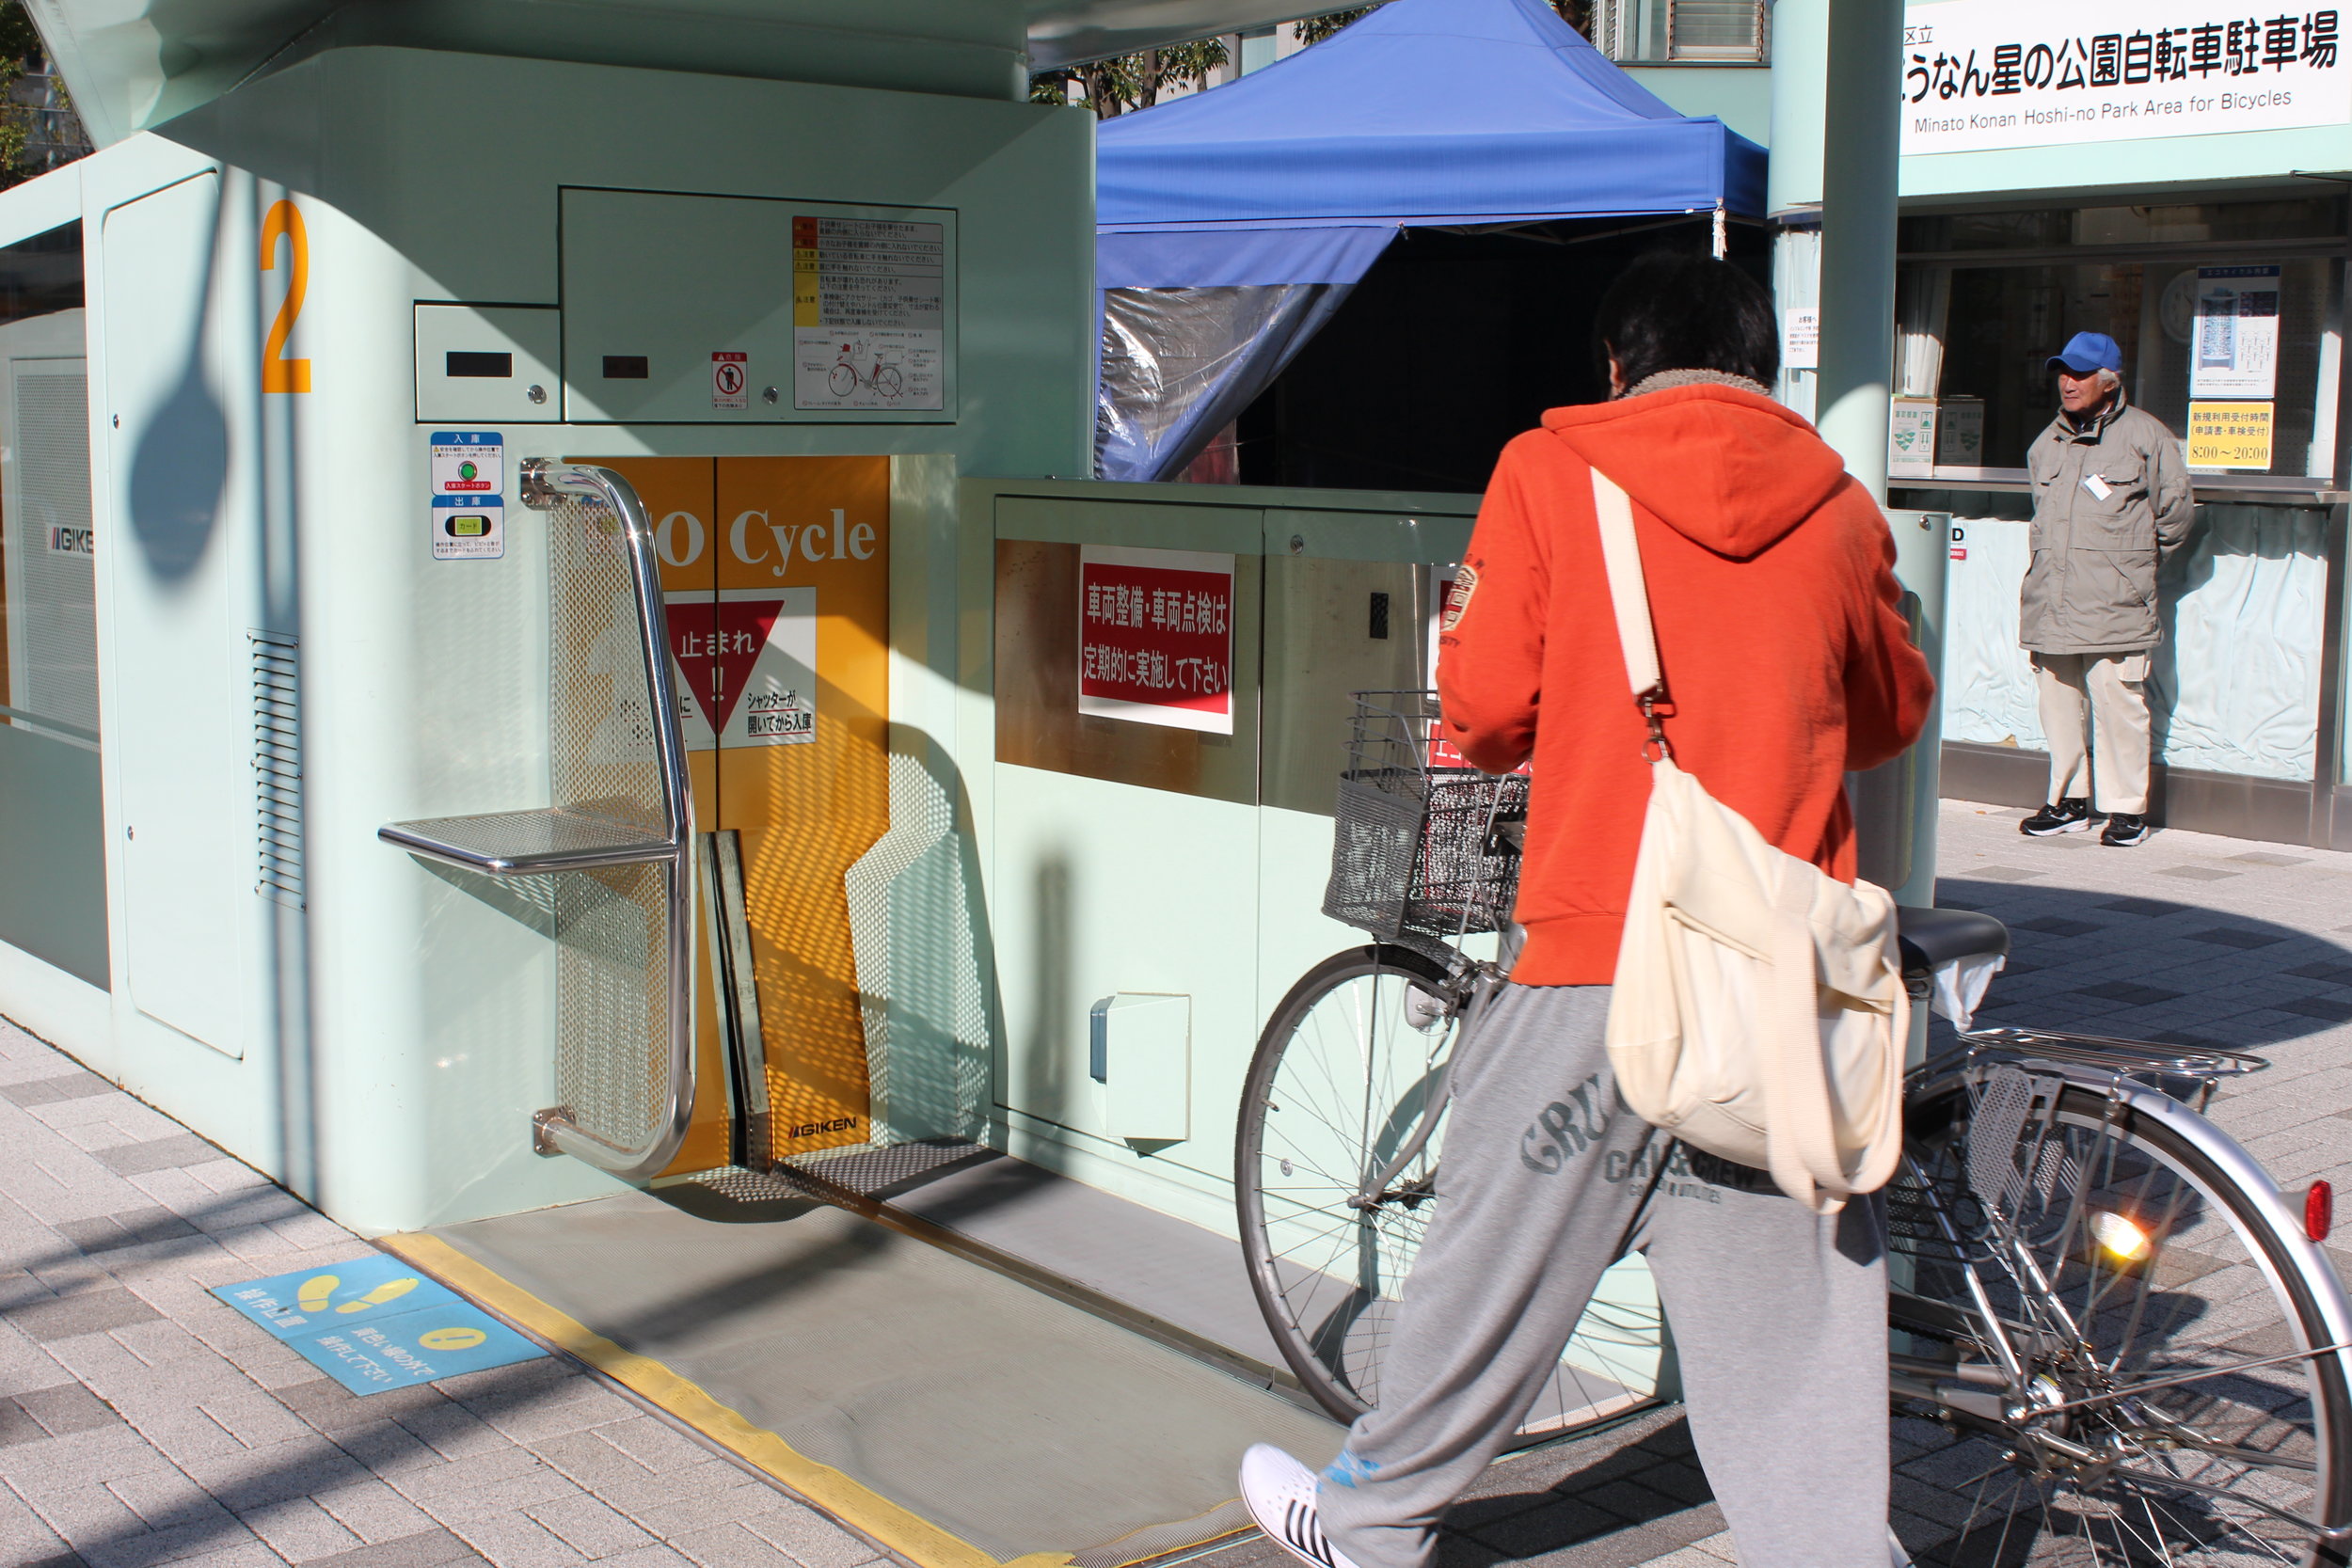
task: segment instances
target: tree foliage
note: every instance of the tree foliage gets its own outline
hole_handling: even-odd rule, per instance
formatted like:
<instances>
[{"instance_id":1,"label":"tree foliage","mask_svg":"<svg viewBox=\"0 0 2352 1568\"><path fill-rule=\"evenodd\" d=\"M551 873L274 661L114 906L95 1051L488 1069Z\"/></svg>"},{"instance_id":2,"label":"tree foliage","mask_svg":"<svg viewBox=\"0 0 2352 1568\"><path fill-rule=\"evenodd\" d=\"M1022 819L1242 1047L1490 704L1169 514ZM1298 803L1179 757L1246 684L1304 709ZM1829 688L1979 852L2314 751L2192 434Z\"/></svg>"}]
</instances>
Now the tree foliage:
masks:
<instances>
[{"instance_id":1,"label":"tree foliage","mask_svg":"<svg viewBox=\"0 0 2352 1568\"><path fill-rule=\"evenodd\" d=\"M0 188L18 183L89 151L88 143L60 80L54 77L45 46L23 0L0 0Z\"/></svg>"},{"instance_id":2,"label":"tree foliage","mask_svg":"<svg viewBox=\"0 0 2352 1568\"><path fill-rule=\"evenodd\" d=\"M1103 119L1132 110L1153 107L1162 94L1176 87L1200 87L1215 71L1230 63L1231 54L1223 39L1212 38L1127 55L1116 56L1057 71L1043 72L1032 77L1031 101L1057 103L1070 102L1070 88L1074 82L1084 101Z\"/></svg>"},{"instance_id":3,"label":"tree foliage","mask_svg":"<svg viewBox=\"0 0 2352 1568\"><path fill-rule=\"evenodd\" d=\"M1295 24L1301 42L1311 44L1327 39L1376 8L1375 4L1328 13ZM1590 37L1593 0L1548 0L1553 9L1581 34Z\"/></svg>"}]
</instances>

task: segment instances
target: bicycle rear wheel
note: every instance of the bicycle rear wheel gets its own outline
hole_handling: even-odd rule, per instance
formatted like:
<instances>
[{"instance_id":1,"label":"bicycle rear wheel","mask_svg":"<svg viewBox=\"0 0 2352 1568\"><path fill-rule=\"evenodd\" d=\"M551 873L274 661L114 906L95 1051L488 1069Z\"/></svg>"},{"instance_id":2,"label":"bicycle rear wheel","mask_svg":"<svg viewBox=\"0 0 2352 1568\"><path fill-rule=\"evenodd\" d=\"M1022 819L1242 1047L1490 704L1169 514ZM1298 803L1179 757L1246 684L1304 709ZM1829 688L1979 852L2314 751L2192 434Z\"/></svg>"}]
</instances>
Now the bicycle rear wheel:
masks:
<instances>
[{"instance_id":1,"label":"bicycle rear wheel","mask_svg":"<svg viewBox=\"0 0 2352 1568\"><path fill-rule=\"evenodd\" d=\"M1403 948L1377 945L1337 954L1302 976L1269 1020L1246 1080L1237 1142L1236 1189L1244 1250L1253 1289L1282 1355L1308 1389L1336 1418L1350 1420L1379 1402L1381 1370L1404 1284L1438 1201L1442 1119L1418 1153L1375 1195L1368 1187L1406 1148L1427 1117L1443 1117L1444 1070L1460 1034L1470 987L1430 958ZM1629 1358L1625 1346L1599 1342L1602 1325L1589 1318L1521 1428L1534 1436L1639 1404L1645 1398L1601 1371ZM1654 1304L1619 1305L1615 1326L1636 1347L1655 1338Z\"/></svg>"},{"instance_id":2,"label":"bicycle rear wheel","mask_svg":"<svg viewBox=\"0 0 2352 1568\"><path fill-rule=\"evenodd\" d=\"M2185 1111L2156 1116L2087 1088L2006 1064L1971 1069L1925 1091L1909 1110L1911 1162L1891 1190L1898 1402L1946 1421L1957 1440L1934 1466L1968 1503L1957 1539L1931 1556L1957 1562L2108 1563L2208 1568L2245 1563L2344 1564L2345 1548L2316 1527L2352 1521L2352 1477L2344 1449L2352 1427L2343 1355L2329 1353L2332 1278L2316 1278L2276 1203L2232 1173L2228 1141ZM2029 1396L2016 1402L2002 1366L2001 1339L2019 1356Z\"/></svg>"}]
</instances>

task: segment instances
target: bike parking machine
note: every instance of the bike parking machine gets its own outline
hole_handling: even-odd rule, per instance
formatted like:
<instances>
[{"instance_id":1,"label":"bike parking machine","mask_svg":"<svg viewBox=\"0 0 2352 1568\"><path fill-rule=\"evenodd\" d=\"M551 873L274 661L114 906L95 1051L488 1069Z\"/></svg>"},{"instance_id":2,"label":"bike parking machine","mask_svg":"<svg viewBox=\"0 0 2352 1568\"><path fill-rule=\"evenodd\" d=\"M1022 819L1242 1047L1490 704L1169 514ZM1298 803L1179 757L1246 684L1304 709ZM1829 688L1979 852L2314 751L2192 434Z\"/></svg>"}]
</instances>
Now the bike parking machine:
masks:
<instances>
[{"instance_id":1,"label":"bike parking machine","mask_svg":"<svg viewBox=\"0 0 2352 1568\"><path fill-rule=\"evenodd\" d=\"M1250 1049L1294 979L1359 934L1320 914L1350 692L1429 683L1432 621L1476 498L1073 482L1089 467L1093 313L1089 117L964 87L817 84L358 43L301 53L0 198L7 351L8 704L0 733L0 1003L11 1016L362 1232L425 1232L726 1174L805 1173L824 1190L1259 1381L1278 1381L1233 1245L1232 1130ZM1612 1275L1582 1341L1604 1416L1672 1386L1654 1300L1638 1259ZM1026 1206L973 1197L1009 1180Z\"/></svg>"}]
</instances>

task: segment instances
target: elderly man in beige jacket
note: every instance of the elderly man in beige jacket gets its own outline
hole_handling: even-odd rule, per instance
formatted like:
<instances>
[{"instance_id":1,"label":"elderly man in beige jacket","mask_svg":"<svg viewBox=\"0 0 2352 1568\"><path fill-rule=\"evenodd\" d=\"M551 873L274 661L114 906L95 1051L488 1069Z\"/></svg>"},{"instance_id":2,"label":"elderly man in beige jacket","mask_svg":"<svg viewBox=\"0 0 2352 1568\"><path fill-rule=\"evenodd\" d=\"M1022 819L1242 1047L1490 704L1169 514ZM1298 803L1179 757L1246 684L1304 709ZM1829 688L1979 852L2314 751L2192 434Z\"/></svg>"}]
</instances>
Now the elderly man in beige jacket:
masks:
<instances>
[{"instance_id":1,"label":"elderly man in beige jacket","mask_svg":"<svg viewBox=\"0 0 2352 1568\"><path fill-rule=\"evenodd\" d=\"M2047 364L2056 373L2061 411L2028 451L2033 499L2029 565L2022 590L2020 643L2031 654L2052 767L2045 806L2020 825L2027 836L2049 836L2086 830L2090 822L2094 784L2098 810L2109 817L2101 841L2107 846L2137 845L2148 837L2150 724L2145 689L2150 649L2162 639L2155 596L2159 568L2185 543L2194 513L2190 485L2179 440L2158 419L2124 402L2120 346L2107 335L2078 333Z\"/></svg>"}]
</instances>

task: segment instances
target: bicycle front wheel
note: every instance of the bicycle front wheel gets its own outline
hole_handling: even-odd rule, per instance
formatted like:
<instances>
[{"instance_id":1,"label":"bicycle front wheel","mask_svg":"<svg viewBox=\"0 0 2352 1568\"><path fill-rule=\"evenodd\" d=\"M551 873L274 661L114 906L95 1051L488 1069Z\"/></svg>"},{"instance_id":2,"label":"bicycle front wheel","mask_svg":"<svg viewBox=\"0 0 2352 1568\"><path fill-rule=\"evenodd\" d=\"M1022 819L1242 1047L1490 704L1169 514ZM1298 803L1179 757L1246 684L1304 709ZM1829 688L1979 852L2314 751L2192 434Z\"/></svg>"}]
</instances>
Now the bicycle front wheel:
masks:
<instances>
[{"instance_id":1,"label":"bicycle front wheel","mask_svg":"<svg viewBox=\"0 0 2352 1568\"><path fill-rule=\"evenodd\" d=\"M1381 1374L1404 1285L1438 1205L1447 1066L1462 1031L1470 981L1412 950L1378 945L1339 953L1302 976L1269 1020L1246 1081L1237 1142L1236 1189L1244 1250L1253 1289L1280 1353L1309 1391L1338 1418L1351 1420L1380 1401ZM1645 1399L1602 1370L1625 1360L1625 1343L1655 1342L1655 1305L1626 1301L1607 1309L1607 1327L1581 1329L1520 1428L1533 1437L1638 1405ZM1398 1164L1433 1117L1418 1153Z\"/></svg>"},{"instance_id":2,"label":"bicycle front wheel","mask_svg":"<svg viewBox=\"0 0 2352 1568\"><path fill-rule=\"evenodd\" d=\"M2348 1560L2325 1528L2352 1519L2352 1477L2344 1449L2352 1429L2344 1357L2331 1350L2333 1276L2320 1278L2273 1200L2238 1179L2226 1139L2185 1111L2161 1114L2010 1064L1958 1073L1910 1106L1909 1163L1890 1193L1898 1400L1944 1420L1958 1439L1934 1466L1968 1503L1952 1561L2150 1564L2182 1568L2259 1563L2330 1568ZM2005 1366L2015 1358L2026 1395Z\"/></svg>"}]
</instances>

